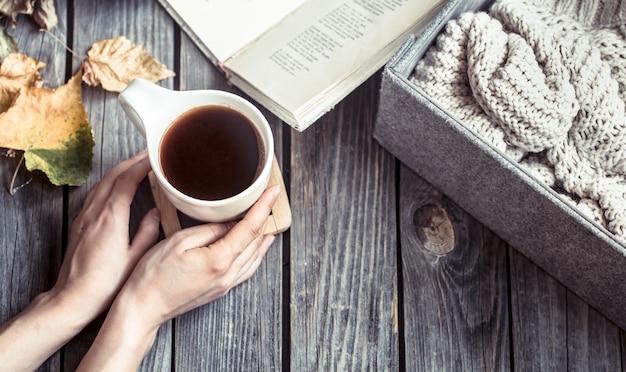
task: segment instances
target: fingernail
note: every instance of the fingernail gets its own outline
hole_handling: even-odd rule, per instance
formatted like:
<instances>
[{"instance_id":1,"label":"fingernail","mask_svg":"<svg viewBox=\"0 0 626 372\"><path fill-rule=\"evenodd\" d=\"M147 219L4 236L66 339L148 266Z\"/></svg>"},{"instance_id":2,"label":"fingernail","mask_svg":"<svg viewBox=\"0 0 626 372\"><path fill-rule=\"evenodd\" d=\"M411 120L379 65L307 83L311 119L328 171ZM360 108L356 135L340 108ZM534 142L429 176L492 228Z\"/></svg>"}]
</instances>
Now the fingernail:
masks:
<instances>
[{"instance_id":1,"label":"fingernail","mask_svg":"<svg viewBox=\"0 0 626 372\"><path fill-rule=\"evenodd\" d=\"M278 197L281 191L281 186L279 185L274 185L272 191L272 195L276 198Z\"/></svg>"},{"instance_id":2,"label":"fingernail","mask_svg":"<svg viewBox=\"0 0 626 372\"><path fill-rule=\"evenodd\" d=\"M269 235L267 239L268 239L268 243L267 244L268 246L272 245L275 240L276 236L274 235Z\"/></svg>"},{"instance_id":3,"label":"fingernail","mask_svg":"<svg viewBox=\"0 0 626 372\"><path fill-rule=\"evenodd\" d=\"M158 221L162 220L161 219L161 213L159 209L158 208L154 208L149 212L151 213L151 217Z\"/></svg>"}]
</instances>

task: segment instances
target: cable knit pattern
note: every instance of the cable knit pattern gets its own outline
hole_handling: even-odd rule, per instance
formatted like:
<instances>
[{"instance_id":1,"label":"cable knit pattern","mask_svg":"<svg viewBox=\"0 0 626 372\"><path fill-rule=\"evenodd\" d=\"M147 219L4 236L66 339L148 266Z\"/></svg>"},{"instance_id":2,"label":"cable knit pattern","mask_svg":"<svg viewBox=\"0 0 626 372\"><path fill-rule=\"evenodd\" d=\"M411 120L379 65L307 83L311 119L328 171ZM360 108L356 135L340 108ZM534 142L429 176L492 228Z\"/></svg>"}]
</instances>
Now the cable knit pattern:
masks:
<instances>
[{"instance_id":1,"label":"cable knit pattern","mask_svg":"<svg viewBox=\"0 0 626 372\"><path fill-rule=\"evenodd\" d=\"M440 103L471 130L480 135L487 140L497 149L505 153L515 160L521 160L525 152L506 141L504 129L494 124L488 115L477 103L469 83L467 57L467 47L469 36L466 31L476 23L487 22L494 22L485 15L477 14L478 17L462 16L458 21L450 22L430 52L421 60L412 77L417 86L423 89L427 95L435 101Z\"/></svg>"},{"instance_id":2,"label":"cable knit pattern","mask_svg":"<svg viewBox=\"0 0 626 372\"><path fill-rule=\"evenodd\" d=\"M487 13L465 13L457 20L450 21L435 43L419 63L411 77L416 86L454 115L458 120L501 151L518 161L540 180L555 188L571 193L580 211L606 227L621 239L626 240L626 0L498 0Z\"/></svg>"}]
</instances>

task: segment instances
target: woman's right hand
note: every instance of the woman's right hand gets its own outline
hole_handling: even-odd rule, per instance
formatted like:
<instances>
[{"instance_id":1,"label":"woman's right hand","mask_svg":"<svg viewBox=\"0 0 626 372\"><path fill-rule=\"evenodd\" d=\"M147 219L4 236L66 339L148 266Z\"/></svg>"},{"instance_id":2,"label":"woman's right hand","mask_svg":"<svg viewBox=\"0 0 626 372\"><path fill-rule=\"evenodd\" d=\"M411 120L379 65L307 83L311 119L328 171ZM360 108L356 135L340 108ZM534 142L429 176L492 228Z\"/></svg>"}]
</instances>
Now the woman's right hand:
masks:
<instances>
[{"instance_id":1,"label":"woman's right hand","mask_svg":"<svg viewBox=\"0 0 626 372\"><path fill-rule=\"evenodd\" d=\"M82 368L97 366L112 370L136 369L154 341L157 331L161 324L168 320L223 296L231 289L252 276L274 239L274 235L264 235L265 224L280 190L278 185L266 191L241 221L234 223L200 225L182 230L151 248L140 260L114 302L94 343L81 363Z\"/></svg>"},{"instance_id":2,"label":"woman's right hand","mask_svg":"<svg viewBox=\"0 0 626 372\"><path fill-rule=\"evenodd\" d=\"M159 325L170 319L225 295L229 290L251 277L256 270L270 245L274 239L274 235L263 235L266 221L280 189L276 187L268 190L246 215L244 219L236 223L200 225L180 231L151 249L139 262L120 294L122 298L130 297L136 308L141 309L144 317Z\"/></svg>"}]
</instances>

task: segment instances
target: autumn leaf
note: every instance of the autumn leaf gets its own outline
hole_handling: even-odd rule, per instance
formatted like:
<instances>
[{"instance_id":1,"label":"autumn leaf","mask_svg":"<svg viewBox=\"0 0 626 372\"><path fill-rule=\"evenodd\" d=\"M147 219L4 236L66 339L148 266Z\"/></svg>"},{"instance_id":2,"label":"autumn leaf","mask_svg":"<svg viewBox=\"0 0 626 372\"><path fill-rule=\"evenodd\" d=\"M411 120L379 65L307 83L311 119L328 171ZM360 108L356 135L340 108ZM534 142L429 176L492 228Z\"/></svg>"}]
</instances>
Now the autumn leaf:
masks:
<instances>
[{"instance_id":1,"label":"autumn leaf","mask_svg":"<svg viewBox=\"0 0 626 372\"><path fill-rule=\"evenodd\" d=\"M100 84L107 91L120 92L135 78L140 77L153 82L176 75L148 53L144 47L135 44L123 36L115 38L104 40L94 43L88 53L88 57L83 65L84 71L83 80L89 85L96 86Z\"/></svg>"},{"instance_id":2,"label":"autumn leaf","mask_svg":"<svg viewBox=\"0 0 626 372\"><path fill-rule=\"evenodd\" d=\"M0 113L6 111L9 107L22 87L35 86L42 86L43 82L38 72L45 67L45 63L39 61L33 58L20 53L14 53L8 55L0 65Z\"/></svg>"},{"instance_id":3,"label":"autumn leaf","mask_svg":"<svg viewBox=\"0 0 626 372\"><path fill-rule=\"evenodd\" d=\"M30 170L42 170L53 184L79 186L85 182L91 170L94 144L93 134L81 97L81 87L82 71L80 71L64 85L54 90L40 87L23 87L12 105L5 113L0 114L0 147L25 151L26 168Z\"/></svg>"},{"instance_id":4,"label":"autumn leaf","mask_svg":"<svg viewBox=\"0 0 626 372\"><path fill-rule=\"evenodd\" d=\"M0 12L10 17L15 23L16 16L19 14L24 14L31 15L37 24L44 29L49 30L53 28L58 23L58 19L56 13L54 5L54 0L0 0Z\"/></svg>"},{"instance_id":5,"label":"autumn leaf","mask_svg":"<svg viewBox=\"0 0 626 372\"><path fill-rule=\"evenodd\" d=\"M0 63L2 63L5 58L10 54L18 52L17 44L12 37L5 28L0 28Z\"/></svg>"}]
</instances>

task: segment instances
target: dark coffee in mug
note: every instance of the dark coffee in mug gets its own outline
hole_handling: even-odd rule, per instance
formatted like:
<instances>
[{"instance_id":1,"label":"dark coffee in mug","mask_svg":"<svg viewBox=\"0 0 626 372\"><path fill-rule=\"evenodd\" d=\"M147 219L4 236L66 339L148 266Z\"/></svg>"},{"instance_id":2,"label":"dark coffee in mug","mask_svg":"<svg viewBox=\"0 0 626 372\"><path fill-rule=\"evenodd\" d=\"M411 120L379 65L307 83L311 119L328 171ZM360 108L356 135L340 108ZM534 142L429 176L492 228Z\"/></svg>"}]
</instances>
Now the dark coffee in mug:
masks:
<instances>
[{"instance_id":1,"label":"dark coffee in mug","mask_svg":"<svg viewBox=\"0 0 626 372\"><path fill-rule=\"evenodd\" d=\"M262 169L265 149L254 125L247 117L238 111L228 107L216 105L210 105L195 108L178 117L166 131L160 145L160 161L164 175L173 186L186 195L203 200L220 200L236 195L252 184Z\"/></svg>"}]
</instances>

